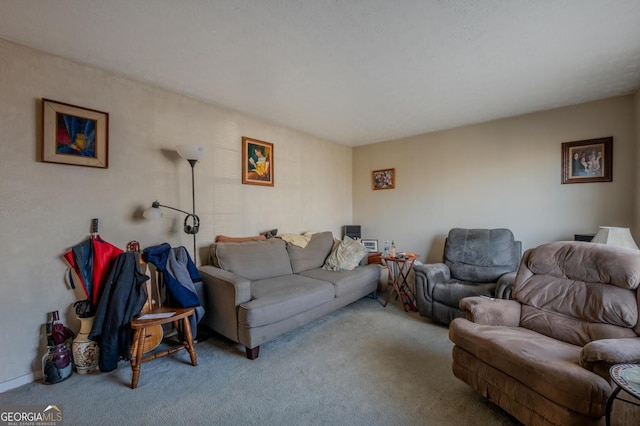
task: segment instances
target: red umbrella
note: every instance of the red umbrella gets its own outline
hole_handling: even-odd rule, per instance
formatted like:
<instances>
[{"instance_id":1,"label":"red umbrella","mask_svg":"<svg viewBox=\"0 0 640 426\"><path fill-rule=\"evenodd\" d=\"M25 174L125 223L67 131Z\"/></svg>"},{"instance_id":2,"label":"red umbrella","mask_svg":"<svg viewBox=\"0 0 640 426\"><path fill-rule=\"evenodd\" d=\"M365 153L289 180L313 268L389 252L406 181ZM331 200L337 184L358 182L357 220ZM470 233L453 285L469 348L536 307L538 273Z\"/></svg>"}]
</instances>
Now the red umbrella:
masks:
<instances>
[{"instance_id":1,"label":"red umbrella","mask_svg":"<svg viewBox=\"0 0 640 426\"><path fill-rule=\"evenodd\" d=\"M103 240L98 234L90 236L91 238L80 243L70 249L64 256L76 273L83 287L85 293L92 307L92 311L96 309L104 282L117 256L123 252L121 249ZM73 286L73 280L71 282Z\"/></svg>"}]
</instances>

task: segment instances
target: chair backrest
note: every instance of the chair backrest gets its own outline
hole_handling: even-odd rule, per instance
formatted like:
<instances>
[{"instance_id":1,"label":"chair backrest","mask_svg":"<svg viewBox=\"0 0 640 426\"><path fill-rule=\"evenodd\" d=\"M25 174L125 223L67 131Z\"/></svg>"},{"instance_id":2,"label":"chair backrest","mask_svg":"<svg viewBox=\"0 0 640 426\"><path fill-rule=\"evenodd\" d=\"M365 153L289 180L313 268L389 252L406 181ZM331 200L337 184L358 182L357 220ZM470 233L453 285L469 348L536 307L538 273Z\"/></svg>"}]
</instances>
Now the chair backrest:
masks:
<instances>
[{"instance_id":1,"label":"chair backrest","mask_svg":"<svg viewBox=\"0 0 640 426\"><path fill-rule=\"evenodd\" d=\"M452 228L445 242L444 257L444 262L450 269L452 278L465 281L482 283L489 282L496 282L501 275L516 271L519 263L521 252L521 243L515 240L512 232L508 229L474 229Z\"/></svg>"},{"instance_id":2,"label":"chair backrest","mask_svg":"<svg viewBox=\"0 0 640 426\"><path fill-rule=\"evenodd\" d=\"M522 304L520 326L530 329L553 338L581 346L598 339L636 337L640 334L638 288L640 281L640 251L594 243L569 241L546 244L526 251L521 260L513 290L513 299Z\"/></svg>"}]
</instances>

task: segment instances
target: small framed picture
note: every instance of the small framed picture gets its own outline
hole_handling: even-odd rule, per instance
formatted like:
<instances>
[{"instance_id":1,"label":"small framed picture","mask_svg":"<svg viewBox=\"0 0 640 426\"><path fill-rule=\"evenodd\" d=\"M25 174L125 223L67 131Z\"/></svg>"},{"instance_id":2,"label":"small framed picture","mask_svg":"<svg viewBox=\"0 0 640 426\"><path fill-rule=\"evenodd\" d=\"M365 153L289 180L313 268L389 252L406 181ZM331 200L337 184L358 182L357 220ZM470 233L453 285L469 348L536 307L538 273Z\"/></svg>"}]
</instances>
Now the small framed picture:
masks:
<instances>
[{"instance_id":1,"label":"small framed picture","mask_svg":"<svg viewBox=\"0 0 640 426\"><path fill-rule=\"evenodd\" d=\"M373 190L394 189L395 187L395 168L376 170L372 172L372 180Z\"/></svg>"},{"instance_id":2,"label":"small framed picture","mask_svg":"<svg viewBox=\"0 0 640 426\"><path fill-rule=\"evenodd\" d=\"M268 186L274 186L274 144L246 137L242 137L242 183L246 184Z\"/></svg>"},{"instance_id":3,"label":"small framed picture","mask_svg":"<svg viewBox=\"0 0 640 426\"><path fill-rule=\"evenodd\" d=\"M598 182L608 182L612 181L612 147L613 137L607 137L595 139L562 143L562 184Z\"/></svg>"},{"instance_id":4,"label":"small framed picture","mask_svg":"<svg viewBox=\"0 0 640 426\"><path fill-rule=\"evenodd\" d=\"M43 162L57 163L102 168L108 168L108 137L109 117L108 113L55 101L43 98L42 103L43 112L42 147L41 157Z\"/></svg>"},{"instance_id":5,"label":"small framed picture","mask_svg":"<svg viewBox=\"0 0 640 426\"><path fill-rule=\"evenodd\" d=\"M378 252L378 240L372 239L361 239L360 241L369 251L370 252Z\"/></svg>"}]
</instances>

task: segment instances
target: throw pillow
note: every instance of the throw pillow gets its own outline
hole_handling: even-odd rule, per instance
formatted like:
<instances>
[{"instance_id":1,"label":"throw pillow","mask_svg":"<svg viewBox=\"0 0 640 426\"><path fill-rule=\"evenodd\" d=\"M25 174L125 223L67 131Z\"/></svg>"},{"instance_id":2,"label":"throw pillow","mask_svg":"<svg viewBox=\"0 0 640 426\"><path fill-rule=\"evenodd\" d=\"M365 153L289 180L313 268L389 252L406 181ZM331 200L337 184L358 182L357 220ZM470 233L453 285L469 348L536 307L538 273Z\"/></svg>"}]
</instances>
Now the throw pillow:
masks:
<instances>
[{"instance_id":1,"label":"throw pillow","mask_svg":"<svg viewBox=\"0 0 640 426\"><path fill-rule=\"evenodd\" d=\"M215 240L216 243L221 242L236 242L257 241L266 240L266 237L263 235L254 236L246 237L233 237L222 235L218 235Z\"/></svg>"},{"instance_id":2,"label":"throw pillow","mask_svg":"<svg viewBox=\"0 0 640 426\"><path fill-rule=\"evenodd\" d=\"M335 271L346 270L352 270L359 265L363 258L368 255L368 249L364 247L361 243L345 235L343 239L326 259L323 269Z\"/></svg>"}]
</instances>

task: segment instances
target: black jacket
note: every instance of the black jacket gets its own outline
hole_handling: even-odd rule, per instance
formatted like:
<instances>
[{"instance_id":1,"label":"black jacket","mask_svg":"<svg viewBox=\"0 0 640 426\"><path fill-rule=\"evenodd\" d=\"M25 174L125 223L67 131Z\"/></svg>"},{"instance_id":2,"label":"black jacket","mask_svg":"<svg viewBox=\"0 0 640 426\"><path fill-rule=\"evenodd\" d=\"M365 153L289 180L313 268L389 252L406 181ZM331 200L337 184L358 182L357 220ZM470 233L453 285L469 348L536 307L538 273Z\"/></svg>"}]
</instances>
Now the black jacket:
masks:
<instances>
[{"instance_id":1,"label":"black jacket","mask_svg":"<svg viewBox=\"0 0 640 426\"><path fill-rule=\"evenodd\" d=\"M117 257L106 281L97 307L96 314L89 339L98 342L100 348L99 359L99 367L101 371L106 372L116 369L118 361L122 359L126 360L130 359L130 349L132 334L130 323L134 316L139 314L146 300L146 295L143 284L150 278L138 270L138 254L131 252L124 252Z\"/></svg>"}]
</instances>

